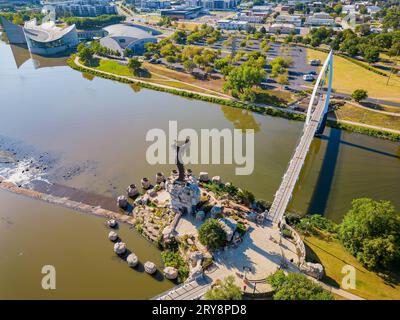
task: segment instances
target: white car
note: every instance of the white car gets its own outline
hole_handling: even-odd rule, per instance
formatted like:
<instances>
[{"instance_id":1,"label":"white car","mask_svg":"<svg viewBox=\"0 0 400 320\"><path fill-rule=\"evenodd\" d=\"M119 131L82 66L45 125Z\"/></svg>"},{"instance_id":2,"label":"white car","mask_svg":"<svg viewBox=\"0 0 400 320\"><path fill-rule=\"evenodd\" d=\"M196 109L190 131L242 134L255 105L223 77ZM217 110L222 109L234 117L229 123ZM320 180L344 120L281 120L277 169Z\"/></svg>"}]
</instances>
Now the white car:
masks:
<instances>
[{"instance_id":1,"label":"white car","mask_svg":"<svg viewBox=\"0 0 400 320\"><path fill-rule=\"evenodd\" d=\"M314 79L314 75L310 74L305 74L307 75L303 75L303 80L308 81L313 81Z\"/></svg>"}]
</instances>

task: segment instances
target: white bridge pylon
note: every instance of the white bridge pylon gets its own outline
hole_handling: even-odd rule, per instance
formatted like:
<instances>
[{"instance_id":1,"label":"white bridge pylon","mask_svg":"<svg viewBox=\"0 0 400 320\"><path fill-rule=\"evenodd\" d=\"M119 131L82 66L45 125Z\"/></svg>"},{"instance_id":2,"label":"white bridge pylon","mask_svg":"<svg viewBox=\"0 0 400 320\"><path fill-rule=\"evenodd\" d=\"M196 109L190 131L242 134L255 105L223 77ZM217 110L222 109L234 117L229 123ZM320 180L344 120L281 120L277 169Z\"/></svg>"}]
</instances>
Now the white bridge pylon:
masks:
<instances>
[{"instance_id":1,"label":"white bridge pylon","mask_svg":"<svg viewBox=\"0 0 400 320\"><path fill-rule=\"evenodd\" d=\"M318 77L311 96L306 119L301 137L284 175L279 188L274 196L274 200L267 215L268 219L275 223L281 222L283 218L292 195L310 147L312 141L316 133L322 133L324 128L329 104L332 83L333 65L333 53L331 51L324 63ZM325 84L327 79L327 90L325 95L322 88Z\"/></svg>"},{"instance_id":2,"label":"white bridge pylon","mask_svg":"<svg viewBox=\"0 0 400 320\"><path fill-rule=\"evenodd\" d=\"M305 125L309 124L311 119L311 115L317 94L318 90L323 86L326 81L327 75L329 72L328 80L327 91L324 108L324 115L328 110L328 108L330 99L332 82L333 72L333 51L331 50L328 55L328 56L323 65L319 74L312 93L309 104L306 118Z\"/></svg>"}]
</instances>

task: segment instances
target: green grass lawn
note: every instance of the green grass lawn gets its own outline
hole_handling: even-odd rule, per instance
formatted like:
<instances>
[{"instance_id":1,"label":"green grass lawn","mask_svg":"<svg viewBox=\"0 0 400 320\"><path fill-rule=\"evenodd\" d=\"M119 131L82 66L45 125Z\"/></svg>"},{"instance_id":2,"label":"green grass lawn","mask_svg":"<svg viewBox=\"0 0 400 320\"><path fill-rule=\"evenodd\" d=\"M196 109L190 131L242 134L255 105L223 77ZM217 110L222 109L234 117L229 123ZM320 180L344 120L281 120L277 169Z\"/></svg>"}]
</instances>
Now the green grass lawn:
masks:
<instances>
[{"instance_id":1,"label":"green grass lawn","mask_svg":"<svg viewBox=\"0 0 400 320\"><path fill-rule=\"evenodd\" d=\"M377 112L373 111L369 111L362 108L359 108L350 104L345 104L338 109L330 113L330 115L334 115L337 119L341 120L345 120L357 122L391 129L400 130L400 116L396 116L384 114Z\"/></svg>"},{"instance_id":2,"label":"green grass lawn","mask_svg":"<svg viewBox=\"0 0 400 320\"><path fill-rule=\"evenodd\" d=\"M99 62L99 66L96 67L97 70L108 72L119 75L126 76L133 76L132 71L130 71L128 67L123 65L119 65L118 61L101 59Z\"/></svg>"},{"instance_id":3,"label":"green grass lawn","mask_svg":"<svg viewBox=\"0 0 400 320\"><path fill-rule=\"evenodd\" d=\"M340 287L343 275L341 271L346 264L354 266L356 270L356 289L348 291L367 299L400 299L400 284L398 279L396 284L386 280L384 276L367 270L342 246L338 240L334 239L329 240L314 236L304 238L308 259L308 261L320 262L325 267L325 274L323 281L331 285Z\"/></svg>"},{"instance_id":4,"label":"green grass lawn","mask_svg":"<svg viewBox=\"0 0 400 320\"><path fill-rule=\"evenodd\" d=\"M386 83L388 78L377 74L371 71L365 69L341 57L335 55L333 63L334 67L333 82L333 88L338 92L347 93L351 94L355 89L363 89L367 90L370 97L383 99L389 101L400 102L400 80L393 77L388 86ZM326 53L307 48L307 59L319 59L323 62L328 54Z\"/></svg>"}]
</instances>

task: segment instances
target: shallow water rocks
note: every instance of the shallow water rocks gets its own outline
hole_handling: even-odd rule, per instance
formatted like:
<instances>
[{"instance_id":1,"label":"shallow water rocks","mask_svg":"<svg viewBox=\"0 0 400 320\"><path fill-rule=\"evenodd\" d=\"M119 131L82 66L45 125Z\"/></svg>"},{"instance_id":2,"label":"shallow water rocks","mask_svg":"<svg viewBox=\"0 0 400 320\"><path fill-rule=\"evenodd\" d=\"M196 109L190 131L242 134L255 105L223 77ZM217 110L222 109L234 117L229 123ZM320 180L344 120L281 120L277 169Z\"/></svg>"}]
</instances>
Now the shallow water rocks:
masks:
<instances>
[{"instance_id":1,"label":"shallow water rocks","mask_svg":"<svg viewBox=\"0 0 400 320\"><path fill-rule=\"evenodd\" d=\"M118 224L116 220L115 219L111 219L107 221L107 225L111 228L115 228Z\"/></svg>"},{"instance_id":2,"label":"shallow water rocks","mask_svg":"<svg viewBox=\"0 0 400 320\"><path fill-rule=\"evenodd\" d=\"M151 261L147 261L144 265L144 267L145 271L149 274L153 274L155 273L157 269L156 270L156 265L152 262Z\"/></svg>"},{"instance_id":3,"label":"shallow water rocks","mask_svg":"<svg viewBox=\"0 0 400 320\"><path fill-rule=\"evenodd\" d=\"M125 209L127 207L128 203L127 197L122 195L117 198L117 204L119 208Z\"/></svg>"},{"instance_id":4,"label":"shallow water rocks","mask_svg":"<svg viewBox=\"0 0 400 320\"><path fill-rule=\"evenodd\" d=\"M209 180L208 173L206 172L200 172L199 177L200 182L208 182Z\"/></svg>"},{"instance_id":5,"label":"shallow water rocks","mask_svg":"<svg viewBox=\"0 0 400 320\"><path fill-rule=\"evenodd\" d=\"M141 179L141 184L143 189L149 189L151 184L148 178L145 177Z\"/></svg>"},{"instance_id":6,"label":"shallow water rocks","mask_svg":"<svg viewBox=\"0 0 400 320\"><path fill-rule=\"evenodd\" d=\"M178 270L176 268L172 267L165 267L163 271L165 277L170 280L176 279L178 276Z\"/></svg>"},{"instance_id":7,"label":"shallow water rocks","mask_svg":"<svg viewBox=\"0 0 400 320\"><path fill-rule=\"evenodd\" d=\"M220 176L215 176L213 177L212 178L212 183L217 184L218 184L218 185L222 183L222 180Z\"/></svg>"},{"instance_id":8,"label":"shallow water rocks","mask_svg":"<svg viewBox=\"0 0 400 320\"><path fill-rule=\"evenodd\" d=\"M121 255L125 253L126 251L126 244L123 242L119 242L114 244L114 252L119 255Z\"/></svg>"},{"instance_id":9,"label":"shallow water rocks","mask_svg":"<svg viewBox=\"0 0 400 320\"><path fill-rule=\"evenodd\" d=\"M127 193L128 197L134 197L140 194L139 193L139 192L135 184L130 184L132 185L129 185L127 189Z\"/></svg>"},{"instance_id":10,"label":"shallow water rocks","mask_svg":"<svg viewBox=\"0 0 400 320\"><path fill-rule=\"evenodd\" d=\"M118 238L118 234L114 231L110 231L108 235L109 240L114 241L116 241Z\"/></svg>"},{"instance_id":11,"label":"shallow water rocks","mask_svg":"<svg viewBox=\"0 0 400 320\"><path fill-rule=\"evenodd\" d=\"M128 266L132 268L136 266L137 266L138 262L138 258L137 257L134 253L130 253L132 254L129 254L126 260L127 260Z\"/></svg>"}]
</instances>

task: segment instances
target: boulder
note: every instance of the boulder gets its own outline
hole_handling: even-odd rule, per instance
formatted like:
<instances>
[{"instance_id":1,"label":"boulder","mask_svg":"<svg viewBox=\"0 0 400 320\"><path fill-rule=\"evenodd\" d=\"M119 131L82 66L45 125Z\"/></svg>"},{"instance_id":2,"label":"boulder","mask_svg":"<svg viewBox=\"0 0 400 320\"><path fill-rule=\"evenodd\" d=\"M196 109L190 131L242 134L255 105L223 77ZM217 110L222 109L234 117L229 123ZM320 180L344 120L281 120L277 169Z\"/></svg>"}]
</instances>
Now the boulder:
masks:
<instances>
[{"instance_id":1,"label":"boulder","mask_svg":"<svg viewBox=\"0 0 400 320\"><path fill-rule=\"evenodd\" d=\"M148 274L153 274L155 273L157 269L156 270L156 266L153 262L148 261L144 264L144 268L145 270Z\"/></svg>"},{"instance_id":2,"label":"boulder","mask_svg":"<svg viewBox=\"0 0 400 320\"><path fill-rule=\"evenodd\" d=\"M217 184L218 184L218 185L222 183L222 180L220 176L215 176L213 177L212 178L212 183Z\"/></svg>"},{"instance_id":3,"label":"boulder","mask_svg":"<svg viewBox=\"0 0 400 320\"><path fill-rule=\"evenodd\" d=\"M132 268L136 266L137 266L138 262L138 258L137 257L134 253L130 253L132 254L129 254L126 260L128 264L128 266Z\"/></svg>"},{"instance_id":4,"label":"boulder","mask_svg":"<svg viewBox=\"0 0 400 320\"><path fill-rule=\"evenodd\" d=\"M109 240L114 241L116 241L118 238L118 234L114 231L110 231L108 235Z\"/></svg>"},{"instance_id":5,"label":"boulder","mask_svg":"<svg viewBox=\"0 0 400 320\"><path fill-rule=\"evenodd\" d=\"M126 251L126 244L123 242L119 242L114 244L114 252L119 255L121 255L125 253Z\"/></svg>"},{"instance_id":6,"label":"boulder","mask_svg":"<svg viewBox=\"0 0 400 320\"><path fill-rule=\"evenodd\" d=\"M178 270L176 268L172 267L165 267L163 271L165 277L170 280L176 279L178 276Z\"/></svg>"},{"instance_id":7,"label":"boulder","mask_svg":"<svg viewBox=\"0 0 400 320\"><path fill-rule=\"evenodd\" d=\"M128 201L126 196L125 196L122 195L117 198L117 204L119 208L126 209L127 205L128 205Z\"/></svg>"},{"instance_id":8,"label":"boulder","mask_svg":"<svg viewBox=\"0 0 400 320\"><path fill-rule=\"evenodd\" d=\"M113 228L117 227L118 224L116 220L115 219L111 219L107 221L107 225L111 228Z\"/></svg>"},{"instance_id":9,"label":"boulder","mask_svg":"<svg viewBox=\"0 0 400 320\"><path fill-rule=\"evenodd\" d=\"M141 179L141 184L143 189L149 189L151 184L148 178L145 177Z\"/></svg>"},{"instance_id":10,"label":"boulder","mask_svg":"<svg viewBox=\"0 0 400 320\"><path fill-rule=\"evenodd\" d=\"M130 184L132 185L129 185L127 189L127 193L128 197L134 197L140 194L139 193L139 192L135 184Z\"/></svg>"},{"instance_id":11,"label":"boulder","mask_svg":"<svg viewBox=\"0 0 400 320\"><path fill-rule=\"evenodd\" d=\"M208 173L206 172L200 172L199 176L199 180L202 182L208 182L209 180Z\"/></svg>"},{"instance_id":12,"label":"boulder","mask_svg":"<svg viewBox=\"0 0 400 320\"><path fill-rule=\"evenodd\" d=\"M190 254L190 261L191 261L193 266L197 265L198 261L203 259L203 253L199 251L196 251Z\"/></svg>"}]
</instances>

